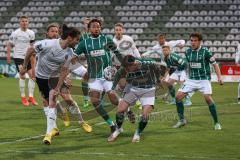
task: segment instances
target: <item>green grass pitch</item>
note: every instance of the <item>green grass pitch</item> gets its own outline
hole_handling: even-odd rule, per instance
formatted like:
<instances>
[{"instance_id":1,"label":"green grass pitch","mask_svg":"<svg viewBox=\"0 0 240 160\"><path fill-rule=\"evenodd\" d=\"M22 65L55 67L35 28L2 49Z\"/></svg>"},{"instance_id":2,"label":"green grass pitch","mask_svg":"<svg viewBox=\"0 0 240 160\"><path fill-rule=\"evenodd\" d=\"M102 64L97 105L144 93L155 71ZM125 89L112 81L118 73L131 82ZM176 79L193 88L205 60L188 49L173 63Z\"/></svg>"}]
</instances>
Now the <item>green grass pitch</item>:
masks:
<instances>
[{"instance_id":1,"label":"green grass pitch","mask_svg":"<svg viewBox=\"0 0 240 160\"><path fill-rule=\"evenodd\" d=\"M0 159L14 160L27 159L51 160L60 159L66 160L73 159L79 160L92 159L110 160L139 159L145 160L152 159L181 159L228 160L226 159L235 160L240 159L240 105L236 104L237 83L226 83L222 86L215 83L213 85L213 97L217 105L220 120L223 130L219 131L213 130L213 123L209 112L207 106L199 93L195 94L192 99L193 105L184 109L189 122L187 126L179 129L172 129L171 127L176 121L176 107L162 103L160 98L157 99L155 107L149 123L144 132L140 143L134 144L130 142L137 124L131 124L126 120L123 126L124 132L118 138L116 142L108 143L107 141L110 131L107 125L102 123L102 119L98 117L87 120L93 127L93 132L88 134L78 127L76 122L71 123L71 126L67 128L63 126L61 119L58 119L58 126L60 130L60 136L54 138L50 146L43 145L42 140L46 127L46 121L41 106L35 107L23 107L20 102L18 87L18 80L10 78L1 78L0 81L0 145ZM40 105L41 103L38 92L37 85L35 93ZM75 97L81 107L81 96L74 96ZM114 111L112 111L110 116L114 119ZM134 108L135 112L139 112L138 108Z\"/></svg>"}]
</instances>

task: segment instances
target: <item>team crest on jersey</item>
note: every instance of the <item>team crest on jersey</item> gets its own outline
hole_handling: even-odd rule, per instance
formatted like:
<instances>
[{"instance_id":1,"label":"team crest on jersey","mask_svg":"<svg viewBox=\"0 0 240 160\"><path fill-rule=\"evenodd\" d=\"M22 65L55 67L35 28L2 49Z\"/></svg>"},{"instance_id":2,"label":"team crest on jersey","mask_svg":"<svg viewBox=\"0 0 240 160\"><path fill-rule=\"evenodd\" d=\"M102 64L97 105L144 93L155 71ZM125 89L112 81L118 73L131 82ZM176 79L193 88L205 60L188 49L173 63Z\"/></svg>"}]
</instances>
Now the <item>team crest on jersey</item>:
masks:
<instances>
[{"instance_id":1,"label":"team crest on jersey","mask_svg":"<svg viewBox=\"0 0 240 160\"><path fill-rule=\"evenodd\" d=\"M131 41L123 40L119 45L119 49L122 50L126 50L132 47L132 45L133 45Z\"/></svg>"}]
</instances>

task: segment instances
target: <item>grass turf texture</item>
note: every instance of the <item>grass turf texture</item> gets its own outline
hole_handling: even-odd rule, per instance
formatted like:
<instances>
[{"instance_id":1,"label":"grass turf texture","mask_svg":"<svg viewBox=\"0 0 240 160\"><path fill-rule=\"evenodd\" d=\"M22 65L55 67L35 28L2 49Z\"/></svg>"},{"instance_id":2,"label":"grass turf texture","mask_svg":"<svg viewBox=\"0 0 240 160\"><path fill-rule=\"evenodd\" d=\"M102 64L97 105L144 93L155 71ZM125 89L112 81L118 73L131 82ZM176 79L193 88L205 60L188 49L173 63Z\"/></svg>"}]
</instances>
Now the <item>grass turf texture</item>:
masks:
<instances>
[{"instance_id":1,"label":"grass turf texture","mask_svg":"<svg viewBox=\"0 0 240 160\"><path fill-rule=\"evenodd\" d=\"M116 142L108 143L107 138L110 132L109 127L105 124L100 124L104 121L98 117L94 119L89 118L89 122L93 127L93 132L89 134L84 132L74 121L69 128L64 127L62 121L58 118L58 126L60 130L60 136L54 138L51 145L47 146L42 144L42 136L45 132L46 126L46 121L41 106L35 107L31 106L27 107L22 106L20 102L18 87L18 80L10 78L0 78L0 85L1 92L0 103L0 126L1 130L0 135L0 159L59 159L112 159L116 160L121 159L186 159L240 159L240 154L239 150L240 146L240 105L236 104L237 83L225 83L223 86L213 83L213 97L217 105L219 116L223 129L222 131L213 131L213 122L207 107L203 99L199 93L195 94L192 99L193 105L184 109L188 120L190 121L188 125L179 129L171 129L172 125L176 122L176 110L175 106L165 104L158 98L153 112L157 112L151 116L151 119L142 136L141 142L136 144L130 143L137 124L131 124L126 120L123 126L124 132L118 138ZM81 96L74 96L81 107L82 101ZM36 96L39 102L41 102L36 85ZM115 121L115 115L113 110L110 115ZM87 109L81 109L84 111L91 110L92 106ZM134 108L135 112L139 112L138 108ZM74 81L75 84L80 84L79 81Z\"/></svg>"}]
</instances>

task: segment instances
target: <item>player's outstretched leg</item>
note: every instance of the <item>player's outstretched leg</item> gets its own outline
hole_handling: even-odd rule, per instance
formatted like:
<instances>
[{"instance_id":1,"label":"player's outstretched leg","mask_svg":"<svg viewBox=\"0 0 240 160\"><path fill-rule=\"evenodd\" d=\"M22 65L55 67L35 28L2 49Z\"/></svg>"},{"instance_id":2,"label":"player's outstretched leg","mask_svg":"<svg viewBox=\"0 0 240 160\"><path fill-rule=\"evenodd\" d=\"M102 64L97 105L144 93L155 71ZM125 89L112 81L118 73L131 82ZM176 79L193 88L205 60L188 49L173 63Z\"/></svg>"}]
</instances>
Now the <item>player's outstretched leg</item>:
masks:
<instances>
[{"instance_id":1,"label":"player's outstretched leg","mask_svg":"<svg viewBox=\"0 0 240 160\"><path fill-rule=\"evenodd\" d=\"M179 128L185 125L186 125L187 122L186 121L184 117L184 105L182 101L182 100L186 95L185 93L178 91L176 98L177 113L179 118L178 122L172 127L175 128Z\"/></svg>"},{"instance_id":2,"label":"player's outstretched leg","mask_svg":"<svg viewBox=\"0 0 240 160\"><path fill-rule=\"evenodd\" d=\"M129 106L129 104L123 100L121 100L118 106L118 109L116 115L116 125L117 125L116 129L108 138L108 142L112 142L115 141L120 133L123 132L122 126L124 119L124 115L126 110Z\"/></svg>"}]
</instances>

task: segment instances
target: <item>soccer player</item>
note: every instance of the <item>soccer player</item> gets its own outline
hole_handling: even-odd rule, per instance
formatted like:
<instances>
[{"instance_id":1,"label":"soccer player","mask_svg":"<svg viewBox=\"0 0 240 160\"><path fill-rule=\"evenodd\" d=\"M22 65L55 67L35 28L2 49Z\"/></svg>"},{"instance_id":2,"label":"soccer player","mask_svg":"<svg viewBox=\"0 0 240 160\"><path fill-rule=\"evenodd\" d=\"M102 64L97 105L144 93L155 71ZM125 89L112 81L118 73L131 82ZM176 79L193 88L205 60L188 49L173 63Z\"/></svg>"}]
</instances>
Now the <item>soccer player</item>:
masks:
<instances>
[{"instance_id":1,"label":"soccer player","mask_svg":"<svg viewBox=\"0 0 240 160\"><path fill-rule=\"evenodd\" d=\"M151 50L146 52L141 56L146 57L150 56L151 58L151 54L155 54L159 55L159 58L163 61L164 61L164 57L162 51L162 46L166 45L169 46L170 46L170 51L174 51L175 46L176 47L180 47L180 48L184 47L185 43L185 40L176 40L166 41L166 37L165 34L161 33L158 36L158 44L154 46L153 46ZM169 85L168 86L168 93L165 94L163 98L164 101L167 102L168 97L170 93L173 93L173 86ZM171 75L174 71L174 68L170 68L169 74ZM172 100L171 104L175 104L175 100L173 98L173 102Z\"/></svg>"},{"instance_id":2,"label":"soccer player","mask_svg":"<svg viewBox=\"0 0 240 160\"><path fill-rule=\"evenodd\" d=\"M62 30L62 34L60 39L47 39L40 41L36 43L31 47L27 50L27 54L24 61L23 67L20 74L24 74L26 71L27 64L31 56L38 54L38 59L36 73L36 80L40 90L45 100L49 99L47 113L47 129L46 134L43 140L44 144L51 144L51 140L53 136L55 136L59 134L56 123L57 114L56 106L57 108L57 101L56 101L58 90L65 101L69 106L69 110L76 112L78 117L78 121L83 127L83 125L91 131L91 126L85 123L80 112L79 108L76 103L72 99L69 93L67 84L59 85L62 84L62 76L65 79L68 73L68 69L71 64L73 55L74 53L72 49L79 42L80 36L80 31L73 27L68 27L65 25L63 25Z\"/></svg>"},{"instance_id":3,"label":"soccer player","mask_svg":"<svg viewBox=\"0 0 240 160\"><path fill-rule=\"evenodd\" d=\"M175 92L174 83L178 82L181 84L185 81L186 77L186 73L185 70L187 66L185 59L178 54L170 51L170 46L166 46L162 46L162 48L164 57L164 61L167 65L168 68L167 69L164 77L162 80L166 81L166 77L169 75L170 67L175 68L175 70L168 79L167 82L170 93L174 101L173 100L174 105L176 104L175 97ZM189 96L186 96L186 100L184 104L185 106L190 105L192 104L190 100Z\"/></svg>"},{"instance_id":4,"label":"soccer player","mask_svg":"<svg viewBox=\"0 0 240 160\"><path fill-rule=\"evenodd\" d=\"M32 30L28 29L29 23L28 17L26 16L21 16L20 19L20 28L19 28L13 32L10 36L9 41L7 44L7 60L8 64L11 64L11 50L13 46L14 51L13 52L13 56L17 71L19 72L24 60L27 49L35 39L35 34ZM22 104L25 106L29 106L29 102L30 102L34 105L38 105L38 104L34 97L35 80L34 79L31 68L35 65L35 58L31 58L31 63L28 64L27 68L29 77L28 86L28 91L29 97L28 99L25 95L25 75L19 75L19 85L21 97Z\"/></svg>"},{"instance_id":5,"label":"soccer player","mask_svg":"<svg viewBox=\"0 0 240 160\"><path fill-rule=\"evenodd\" d=\"M92 19L88 24L88 28L90 32L89 38L88 38L84 40L79 43L77 48L75 51L76 54L81 55L83 52L86 57L88 65L88 74L89 78L88 83L90 89L89 96L90 94L90 99L93 105L98 113L107 123L110 127L112 133L116 128L114 123L103 107L101 95L104 90L107 94L112 104L117 105L118 105L118 99L117 95L115 91L111 89L112 87L112 82L105 79L104 75L104 71L107 67L112 66L112 62L110 53L107 48L108 43L113 43L111 39L105 35L101 34L102 23L100 20L96 19Z\"/></svg>"},{"instance_id":6,"label":"soccer player","mask_svg":"<svg viewBox=\"0 0 240 160\"><path fill-rule=\"evenodd\" d=\"M185 125L186 121L184 117L184 106L182 100L189 93L197 90L201 92L205 100L209 107L209 110L213 119L214 123L214 129L217 130L221 130L221 126L218 120L217 112L216 109L216 105L212 97L212 89L210 79L211 81L211 75L210 64L212 64L213 68L214 68L217 75L218 81L221 86L223 83L219 67L215 60L211 51L210 51L205 47L201 46L202 39L202 35L199 33L193 33L190 35L191 47L185 52L185 56L189 65L189 79L187 79L177 93L176 97L176 101L177 111L179 117L179 121L172 127L174 128L178 128Z\"/></svg>"},{"instance_id":7,"label":"soccer player","mask_svg":"<svg viewBox=\"0 0 240 160\"><path fill-rule=\"evenodd\" d=\"M137 58L141 58L141 56L135 44L135 43L131 37L127 35L123 35L124 33L124 27L122 23L116 23L114 27L115 35L113 39L113 41L116 45L119 52L123 55L131 55ZM126 91L129 91L129 87L130 87L127 83L126 85L126 80L125 78L121 78L119 81L118 85L122 93L121 98L125 93L126 95ZM134 113L130 110L130 108L129 106L127 113L128 117L130 122L134 123L135 121L135 117ZM116 56L113 56L113 65L118 69L120 68L121 64ZM136 103L136 107L142 106L138 100Z\"/></svg>"},{"instance_id":8,"label":"soccer player","mask_svg":"<svg viewBox=\"0 0 240 160\"><path fill-rule=\"evenodd\" d=\"M240 63L240 44L238 44L236 55L235 60L236 64L239 65ZM240 104L240 83L239 81L238 88L238 96L237 103Z\"/></svg>"},{"instance_id":9,"label":"soccer player","mask_svg":"<svg viewBox=\"0 0 240 160\"><path fill-rule=\"evenodd\" d=\"M117 129L109 136L108 141L110 142L115 141L118 136L122 131L122 126L124 119L124 113L127 108L138 100L141 102L142 108L142 114L139 122L138 127L133 137L132 142L140 142L140 136L142 133L148 122L149 116L154 107L155 99L155 86L157 82L158 73L160 72L161 63L148 60L136 59L130 55L129 56L125 56L123 61L122 66L117 72L115 76L112 89L115 89L116 85L122 76L125 75L127 81L131 86L130 91L124 95L123 99L119 103L116 115L116 119Z\"/></svg>"}]
</instances>

